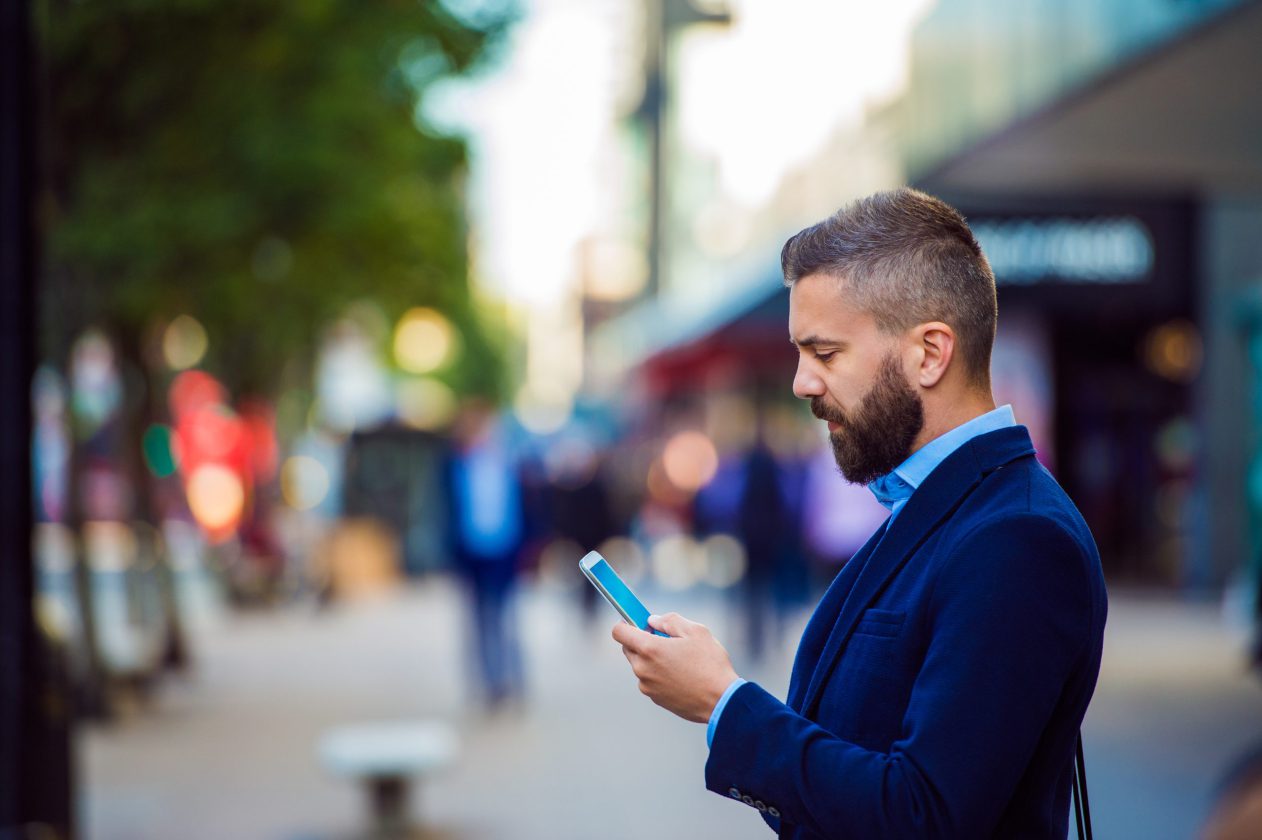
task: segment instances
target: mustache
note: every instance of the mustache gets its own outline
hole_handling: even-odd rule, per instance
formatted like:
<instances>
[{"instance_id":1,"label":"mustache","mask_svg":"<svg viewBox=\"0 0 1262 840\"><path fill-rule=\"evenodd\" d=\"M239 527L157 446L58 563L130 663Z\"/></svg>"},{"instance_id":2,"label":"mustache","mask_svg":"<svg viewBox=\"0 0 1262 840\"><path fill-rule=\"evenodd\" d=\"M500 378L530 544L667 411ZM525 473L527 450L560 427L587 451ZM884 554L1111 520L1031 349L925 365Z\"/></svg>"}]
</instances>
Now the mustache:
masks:
<instances>
[{"instance_id":1,"label":"mustache","mask_svg":"<svg viewBox=\"0 0 1262 840\"><path fill-rule=\"evenodd\" d=\"M841 425L845 423L845 419L840 409L828 403L820 396L811 397L810 408L814 416L821 420Z\"/></svg>"}]
</instances>

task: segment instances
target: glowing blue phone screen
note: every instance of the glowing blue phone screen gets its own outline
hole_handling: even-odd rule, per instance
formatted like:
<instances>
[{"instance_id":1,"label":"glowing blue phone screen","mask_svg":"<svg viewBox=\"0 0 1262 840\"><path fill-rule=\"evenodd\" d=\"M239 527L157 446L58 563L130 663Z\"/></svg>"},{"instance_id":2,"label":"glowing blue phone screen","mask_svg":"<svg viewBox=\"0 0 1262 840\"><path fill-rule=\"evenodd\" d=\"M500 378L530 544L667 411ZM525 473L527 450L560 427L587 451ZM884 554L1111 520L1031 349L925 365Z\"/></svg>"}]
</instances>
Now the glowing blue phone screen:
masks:
<instances>
[{"instance_id":1,"label":"glowing blue phone screen","mask_svg":"<svg viewBox=\"0 0 1262 840\"><path fill-rule=\"evenodd\" d=\"M602 559L591 565L590 569L593 576L617 603L621 605L636 626L643 630L649 631L662 636L666 635L650 628L648 623L649 611L630 590L607 562Z\"/></svg>"}]
</instances>

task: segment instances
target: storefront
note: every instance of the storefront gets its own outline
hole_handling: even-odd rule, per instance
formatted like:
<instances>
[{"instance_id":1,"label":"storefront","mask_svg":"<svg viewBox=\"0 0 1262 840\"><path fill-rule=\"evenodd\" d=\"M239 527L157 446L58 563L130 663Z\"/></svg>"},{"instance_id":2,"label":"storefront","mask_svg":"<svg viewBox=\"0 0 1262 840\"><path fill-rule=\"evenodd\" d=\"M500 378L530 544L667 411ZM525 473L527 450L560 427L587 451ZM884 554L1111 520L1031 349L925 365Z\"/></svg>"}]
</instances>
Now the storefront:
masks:
<instances>
[{"instance_id":1,"label":"storefront","mask_svg":"<svg viewBox=\"0 0 1262 840\"><path fill-rule=\"evenodd\" d=\"M1195 302L1194 204L1176 200L1009 197L987 199L946 195L967 216L995 271L1000 303L1000 327L992 366L997 399L1013 403L1019 420L1030 427L1042 460L1057 476L1091 524L1110 580L1164 585L1181 584L1196 502L1194 490L1196 441L1192 384L1201 370L1203 344Z\"/></svg>"}]
</instances>

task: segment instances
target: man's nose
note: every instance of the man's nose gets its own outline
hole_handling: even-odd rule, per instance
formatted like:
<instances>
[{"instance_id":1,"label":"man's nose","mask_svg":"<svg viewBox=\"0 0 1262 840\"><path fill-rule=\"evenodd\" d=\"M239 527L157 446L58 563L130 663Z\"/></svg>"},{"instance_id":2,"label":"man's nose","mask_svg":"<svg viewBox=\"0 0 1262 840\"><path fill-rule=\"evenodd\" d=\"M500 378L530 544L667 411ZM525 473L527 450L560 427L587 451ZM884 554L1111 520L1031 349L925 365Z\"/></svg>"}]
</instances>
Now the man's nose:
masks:
<instances>
[{"instance_id":1,"label":"man's nose","mask_svg":"<svg viewBox=\"0 0 1262 840\"><path fill-rule=\"evenodd\" d=\"M822 381L819 376L814 373L809 369L806 359L800 357L793 382L793 393L800 399L809 399L823 394L824 390Z\"/></svg>"}]
</instances>

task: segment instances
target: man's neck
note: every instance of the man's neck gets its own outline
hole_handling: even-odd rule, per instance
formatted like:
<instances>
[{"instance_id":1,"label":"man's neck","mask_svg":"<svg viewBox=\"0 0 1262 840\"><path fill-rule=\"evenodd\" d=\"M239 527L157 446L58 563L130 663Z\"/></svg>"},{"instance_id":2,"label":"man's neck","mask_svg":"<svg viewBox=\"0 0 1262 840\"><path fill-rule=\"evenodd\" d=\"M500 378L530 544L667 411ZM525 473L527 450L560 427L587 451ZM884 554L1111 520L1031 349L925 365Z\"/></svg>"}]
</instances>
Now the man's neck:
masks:
<instances>
[{"instance_id":1,"label":"man's neck","mask_svg":"<svg viewBox=\"0 0 1262 840\"><path fill-rule=\"evenodd\" d=\"M962 399L949 401L932 408L926 400L926 413L924 426L915 441L911 450L913 454L930 442L965 423L994 410L996 406L992 395L988 391L984 393L971 393Z\"/></svg>"}]
</instances>

